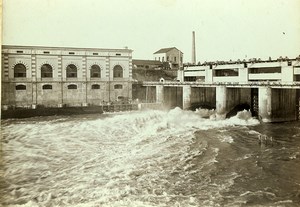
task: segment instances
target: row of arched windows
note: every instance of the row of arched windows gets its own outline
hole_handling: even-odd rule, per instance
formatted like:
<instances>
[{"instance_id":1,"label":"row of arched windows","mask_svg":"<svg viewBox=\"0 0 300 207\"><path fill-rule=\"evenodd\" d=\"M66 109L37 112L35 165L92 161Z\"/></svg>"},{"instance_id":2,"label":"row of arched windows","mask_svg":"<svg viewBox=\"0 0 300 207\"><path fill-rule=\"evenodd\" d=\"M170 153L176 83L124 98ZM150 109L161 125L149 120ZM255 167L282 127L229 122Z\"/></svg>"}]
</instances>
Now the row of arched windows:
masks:
<instances>
[{"instance_id":1,"label":"row of arched windows","mask_svg":"<svg viewBox=\"0 0 300 207\"><path fill-rule=\"evenodd\" d=\"M46 84L42 86L42 89L45 90L50 90L52 89L52 85L48 84ZM26 85L17 85L16 88L16 90L26 90ZM69 89L77 89L77 85L75 84L71 84L66 87ZM91 87L91 89L100 89L100 85L98 84L92 84ZM120 84L116 84L115 86L114 84L114 89L121 89L124 87Z\"/></svg>"},{"instance_id":2,"label":"row of arched windows","mask_svg":"<svg viewBox=\"0 0 300 207\"><path fill-rule=\"evenodd\" d=\"M26 77L26 68L24 64L20 63L19 63L14 66L14 77L17 78ZM41 77L44 78L52 78L53 76L53 69L51 65L47 64L43 64L41 67ZM66 68L66 77L69 78L77 78L77 72L78 70L75 64L69 64ZM97 65L93 65L91 66L90 77L93 78L101 78L101 68ZM120 65L116 65L113 69L113 77L116 78L122 78L123 76L123 69Z\"/></svg>"}]
</instances>

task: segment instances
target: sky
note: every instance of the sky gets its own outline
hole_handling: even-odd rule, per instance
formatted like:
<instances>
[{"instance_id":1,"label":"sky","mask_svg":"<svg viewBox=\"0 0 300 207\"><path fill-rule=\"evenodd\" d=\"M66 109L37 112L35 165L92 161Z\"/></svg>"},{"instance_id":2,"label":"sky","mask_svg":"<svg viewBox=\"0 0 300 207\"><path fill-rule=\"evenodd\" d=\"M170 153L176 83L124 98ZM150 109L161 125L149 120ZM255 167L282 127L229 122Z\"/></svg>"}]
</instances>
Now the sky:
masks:
<instances>
[{"instance_id":1,"label":"sky","mask_svg":"<svg viewBox=\"0 0 300 207\"><path fill-rule=\"evenodd\" d=\"M153 53L162 48L171 47L176 47L184 53L184 62L191 62L192 52L192 31L195 31L196 51L196 61L202 62L206 61L247 59L254 58L266 59L270 57L275 59L281 56L294 58L300 55L300 0L189 0L3 0L2 44L7 45L71 47L106 48L122 48L126 46L133 50L133 59L153 59Z\"/></svg>"}]
</instances>

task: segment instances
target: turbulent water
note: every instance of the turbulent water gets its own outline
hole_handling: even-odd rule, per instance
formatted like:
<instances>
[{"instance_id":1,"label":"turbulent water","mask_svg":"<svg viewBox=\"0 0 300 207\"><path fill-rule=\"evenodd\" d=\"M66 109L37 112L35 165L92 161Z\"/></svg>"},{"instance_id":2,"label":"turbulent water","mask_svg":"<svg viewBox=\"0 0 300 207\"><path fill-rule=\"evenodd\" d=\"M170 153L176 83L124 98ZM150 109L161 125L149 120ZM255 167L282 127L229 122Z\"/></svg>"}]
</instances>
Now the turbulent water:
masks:
<instances>
[{"instance_id":1,"label":"turbulent water","mask_svg":"<svg viewBox=\"0 0 300 207\"><path fill-rule=\"evenodd\" d=\"M89 115L23 119L2 121L2 139L0 197L0 206L130 206L171 206L277 206L300 206L300 122L274 124L261 124L245 111L230 119L220 120L209 111L199 110L195 112L181 110L177 108L168 112L162 111L154 111L132 112L115 114Z\"/></svg>"}]
</instances>

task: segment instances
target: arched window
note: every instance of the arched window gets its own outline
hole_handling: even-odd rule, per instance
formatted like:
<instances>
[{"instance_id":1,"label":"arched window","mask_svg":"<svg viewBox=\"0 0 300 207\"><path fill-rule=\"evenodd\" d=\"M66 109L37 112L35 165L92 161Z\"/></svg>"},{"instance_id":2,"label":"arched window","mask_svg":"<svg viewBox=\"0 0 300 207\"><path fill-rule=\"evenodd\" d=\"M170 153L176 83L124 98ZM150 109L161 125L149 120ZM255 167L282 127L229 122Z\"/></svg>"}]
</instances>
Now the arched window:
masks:
<instances>
[{"instance_id":1,"label":"arched window","mask_svg":"<svg viewBox=\"0 0 300 207\"><path fill-rule=\"evenodd\" d=\"M98 84L93 84L92 87L92 89L100 89L100 85Z\"/></svg>"},{"instance_id":2,"label":"arched window","mask_svg":"<svg viewBox=\"0 0 300 207\"><path fill-rule=\"evenodd\" d=\"M46 84L42 86L42 89L45 90L51 90L52 89L52 85L48 84Z\"/></svg>"},{"instance_id":3,"label":"arched window","mask_svg":"<svg viewBox=\"0 0 300 207\"><path fill-rule=\"evenodd\" d=\"M16 64L14 67L14 76L15 78L22 77L26 77L26 68L24 64L18 63L20 64Z\"/></svg>"},{"instance_id":4,"label":"arched window","mask_svg":"<svg viewBox=\"0 0 300 207\"><path fill-rule=\"evenodd\" d=\"M51 65L47 64L43 64L41 67L41 77L44 78L52 78L53 76L53 70Z\"/></svg>"},{"instance_id":5,"label":"arched window","mask_svg":"<svg viewBox=\"0 0 300 207\"><path fill-rule=\"evenodd\" d=\"M91 78L100 78L101 76L101 70L99 66L97 65L92 65L91 68Z\"/></svg>"},{"instance_id":6,"label":"arched window","mask_svg":"<svg viewBox=\"0 0 300 207\"><path fill-rule=\"evenodd\" d=\"M114 89L122 89L124 87L120 84L116 84L115 86L114 84Z\"/></svg>"},{"instance_id":7,"label":"arched window","mask_svg":"<svg viewBox=\"0 0 300 207\"><path fill-rule=\"evenodd\" d=\"M116 78L122 78L123 76L123 69L120 65L116 65L113 69L113 77Z\"/></svg>"},{"instance_id":8,"label":"arched window","mask_svg":"<svg viewBox=\"0 0 300 207\"><path fill-rule=\"evenodd\" d=\"M71 85L68 85L68 89L77 89L77 85L73 84L69 84Z\"/></svg>"},{"instance_id":9,"label":"arched window","mask_svg":"<svg viewBox=\"0 0 300 207\"><path fill-rule=\"evenodd\" d=\"M26 85L17 85L16 88L16 90L26 90Z\"/></svg>"},{"instance_id":10,"label":"arched window","mask_svg":"<svg viewBox=\"0 0 300 207\"><path fill-rule=\"evenodd\" d=\"M76 78L77 76L77 67L73 64L69 64L67 67L66 72L67 78Z\"/></svg>"}]
</instances>

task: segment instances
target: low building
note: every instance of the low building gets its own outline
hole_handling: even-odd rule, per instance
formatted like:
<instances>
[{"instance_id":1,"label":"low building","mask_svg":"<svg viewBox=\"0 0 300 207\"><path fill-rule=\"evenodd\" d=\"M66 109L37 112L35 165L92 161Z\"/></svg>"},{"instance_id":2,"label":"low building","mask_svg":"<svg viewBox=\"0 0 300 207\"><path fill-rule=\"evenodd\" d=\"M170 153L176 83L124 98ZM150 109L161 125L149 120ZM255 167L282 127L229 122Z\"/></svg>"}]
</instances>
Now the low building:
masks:
<instances>
[{"instance_id":1,"label":"low building","mask_svg":"<svg viewBox=\"0 0 300 207\"><path fill-rule=\"evenodd\" d=\"M183 54L180 50L175 47L170 47L172 48L163 48L159 50L154 53L154 59L160 61L164 63L164 67L170 69L178 69L182 67L183 65Z\"/></svg>"},{"instance_id":2,"label":"low building","mask_svg":"<svg viewBox=\"0 0 300 207\"><path fill-rule=\"evenodd\" d=\"M49 107L76 106L100 105L111 102L130 100L132 96L132 50L128 49L111 49L89 48L49 47L23 46L13 46L3 45L2 50L2 108L13 107L34 107L38 105Z\"/></svg>"},{"instance_id":3,"label":"low building","mask_svg":"<svg viewBox=\"0 0 300 207\"><path fill-rule=\"evenodd\" d=\"M254 59L241 61L217 62L207 62L202 64L196 65L185 65L183 70L179 71L178 76L178 80L182 81L199 82L211 83L224 82L230 82L243 83L263 81L287 83L291 83L295 81L300 81L300 56L293 59L284 58L280 58L276 60L258 60Z\"/></svg>"},{"instance_id":4,"label":"low building","mask_svg":"<svg viewBox=\"0 0 300 207\"><path fill-rule=\"evenodd\" d=\"M133 69L162 69L163 67L163 63L161 61L153 60L145 60L133 59L132 62L133 65Z\"/></svg>"}]
</instances>

